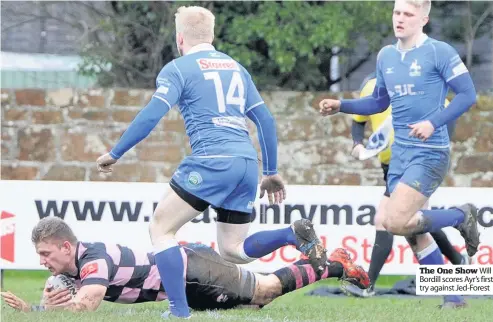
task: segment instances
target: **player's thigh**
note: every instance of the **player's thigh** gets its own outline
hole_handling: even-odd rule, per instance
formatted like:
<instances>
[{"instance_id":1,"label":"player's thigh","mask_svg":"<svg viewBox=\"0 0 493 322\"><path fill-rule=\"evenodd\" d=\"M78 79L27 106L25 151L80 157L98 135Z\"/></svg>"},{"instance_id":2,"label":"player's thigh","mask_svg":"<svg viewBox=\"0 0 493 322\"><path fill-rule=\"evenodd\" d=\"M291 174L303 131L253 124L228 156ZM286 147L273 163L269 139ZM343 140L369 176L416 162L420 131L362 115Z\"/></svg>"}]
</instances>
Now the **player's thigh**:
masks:
<instances>
[{"instance_id":1,"label":"player's thigh","mask_svg":"<svg viewBox=\"0 0 493 322\"><path fill-rule=\"evenodd\" d=\"M249 304L253 298L255 290L256 280L254 274L234 264L227 262L216 252L208 246L196 244L186 244L184 248L187 258L186 294L188 303L191 308L196 310L215 309L227 309L244 304Z\"/></svg>"},{"instance_id":2,"label":"player's thigh","mask_svg":"<svg viewBox=\"0 0 493 322\"><path fill-rule=\"evenodd\" d=\"M391 218L394 226L401 226L407 224L417 211L422 209L430 196L441 184L447 172L449 164L449 153L448 149L431 149L422 147L410 146L399 146L398 152L399 152L402 170L398 183L391 193L390 201L387 208L388 214L387 218ZM389 170L389 180L392 169L392 163Z\"/></svg>"},{"instance_id":3,"label":"player's thigh","mask_svg":"<svg viewBox=\"0 0 493 322\"><path fill-rule=\"evenodd\" d=\"M390 197L385 210L385 216L384 225L387 230L391 230L397 227L405 225L410 219L410 212L416 202L415 198L412 200L407 197L413 197L414 193L406 189L406 185L402 185L401 181L405 174L410 161L409 146L402 145L394 142L392 146L392 153L387 176L387 187L390 193Z\"/></svg>"},{"instance_id":4,"label":"player's thigh","mask_svg":"<svg viewBox=\"0 0 493 322\"><path fill-rule=\"evenodd\" d=\"M191 156L184 159L172 177L172 184L184 191L216 207L220 206L242 180L245 169L237 167L240 164L235 157L229 158L203 158Z\"/></svg>"},{"instance_id":5,"label":"player's thigh","mask_svg":"<svg viewBox=\"0 0 493 322\"><path fill-rule=\"evenodd\" d=\"M404 173L404 171L407 160L402 158L405 147L402 146L394 142L391 147L392 152L390 161L386 172L384 172L384 178L386 181L386 193L390 196Z\"/></svg>"},{"instance_id":6,"label":"player's thigh","mask_svg":"<svg viewBox=\"0 0 493 322\"><path fill-rule=\"evenodd\" d=\"M243 176L235 188L225 199L219 208L250 214L252 212L257 193L258 185L258 162L255 160L241 158L237 158L235 167L239 169L244 169Z\"/></svg>"},{"instance_id":7,"label":"player's thigh","mask_svg":"<svg viewBox=\"0 0 493 322\"><path fill-rule=\"evenodd\" d=\"M419 147L410 147L406 153L410 154L408 163L406 166L405 171L400 181L401 182L413 188L420 193L429 198L438 188L442 183L448 171L450 160L450 153L448 149L431 149Z\"/></svg>"},{"instance_id":8,"label":"player's thigh","mask_svg":"<svg viewBox=\"0 0 493 322\"><path fill-rule=\"evenodd\" d=\"M159 202L154 212L150 227L150 231L153 242L158 242L158 239L167 234L175 234L177 230L189 221L196 217L199 213L207 208L208 204L203 201L192 199L195 197L185 195L173 186L171 181L170 187L163 198Z\"/></svg>"},{"instance_id":9,"label":"player's thigh","mask_svg":"<svg viewBox=\"0 0 493 322\"><path fill-rule=\"evenodd\" d=\"M244 176L238 185L224 201L220 208L216 209L218 214L217 219L217 238L221 255L226 257L227 259L236 261L242 252L239 249L248 235L251 218L251 214L257 192L258 180L258 166L257 162L253 160L244 159L238 162L245 164L245 171Z\"/></svg>"},{"instance_id":10,"label":"player's thigh","mask_svg":"<svg viewBox=\"0 0 493 322\"><path fill-rule=\"evenodd\" d=\"M392 193L387 205L386 210L387 213L385 221L385 228L392 233L397 234L405 227L412 218L424 205L428 198L416 190L404 183L399 182Z\"/></svg>"}]
</instances>

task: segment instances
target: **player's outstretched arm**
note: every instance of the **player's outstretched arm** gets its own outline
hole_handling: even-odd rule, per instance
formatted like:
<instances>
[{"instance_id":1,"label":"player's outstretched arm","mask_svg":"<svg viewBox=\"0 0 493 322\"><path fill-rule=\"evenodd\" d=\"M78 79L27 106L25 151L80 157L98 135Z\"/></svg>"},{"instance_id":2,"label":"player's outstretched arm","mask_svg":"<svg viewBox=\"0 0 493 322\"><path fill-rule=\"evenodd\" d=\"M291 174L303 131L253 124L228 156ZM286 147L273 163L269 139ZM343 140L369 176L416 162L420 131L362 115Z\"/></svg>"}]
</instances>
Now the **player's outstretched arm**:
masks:
<instances>
[{"instance_id":1,"label":"player's outstretched arm","mask_svg":"<svg viewBox=\"0 0 493 322\"><path fill-rule=\"evenodd\" d=\"M74 312L78 312L95 311L99 306L103 300L107 289L107 287L103 285L95 284L90 285L82 286L78 292L74 299L61 304L47 304L36 306L32 306L31 310L35 311L39 311L68 310Z\"/></svg>"},{"instance_id":2,"label":"player's outstretched arm","mask_svg":"<svg viewBox=\"0 0 493 322\"><path fill-rule=\"evenodd\" d=\"M170 110L171 106L161 99L154 96L151 100L136 116L115 146L110 152L103 155L96 160L98 171L105 173L112 172L112 165L116 163L118 159L122 157L125 153L141 141L146 138L158 123L163 116Z\"/></svg>"},{"instance_id":3,"label":"player's outstretched arm","mask_svg":"<svg viewBox=\"0 0 493 322\"><path fill-rule=\"evenodd\" d=\"M357 99L345 99L341 100L325 99L319 103L320 113L324 116L331 115L340 112L348 114L370 115L380 113L386 110L390 104L390 98L385 87L375 87L375 88L371 96L369 96Z\"/></svg>"},{"instance_id":4,"label":"player's outstretched arm","mask_svg":"<svg viewBox=\"0 0 493 322\"><path fill-rule=\"evenodd\" d=\"M98 171L107 173L112 171L111 166L129 150L141 141L146 138L158 123L175 104L178 103L182 93L184 84L182 76L175 62L173 61L165 66L160 73L156 81L157 89L149 102L136 116L115 146L110 152L97 159L97 165Z\"/></svg>"},{"instance_id":5,"label":"player's outstretched arm","mask_svg":"<svg viewBox=\"0 0 493 322\"><path fill-rule=\"evenodd\" d=\"M9 291L5 292L1 292L0 294L3 299L7 305L18 311L25 312L30 312L31 308L26 302Z\"/></svg>"},{"instance_id":6,"label":"player's outstretched arm","mask_svg":"<svg viewBox=\"0 0 493 322\"><path fill-rule=\"evenodd\" d=\"M158 123L162 117L164 117L171 107L166 101L164 101L157 97L153 97L147 105L139 112L110 153L111 157L117 160L130 149L142 140L146 138Z\"/></svg>"},{"instance_id":7,"label":"player's outstretched arm","mask_svg":"<svg viewBox=\"0 0 493 322\"><path fill-rule=\"evenodd\" d=\"M107 287L100 285L89 285L81 287L74 299L66 301L60 304L47 304L51 302L46 300L46 303L42 305L36 305L30 306L23 300L9 291L0 293L5 302L11 307L19 311L26 312L35 311L58 310L69 310L74 312L93 311L97 309L102 301L106 292ZM60 290L55 294L59 294L63 295L65 290Z\"/></svg>"}]
</instances>

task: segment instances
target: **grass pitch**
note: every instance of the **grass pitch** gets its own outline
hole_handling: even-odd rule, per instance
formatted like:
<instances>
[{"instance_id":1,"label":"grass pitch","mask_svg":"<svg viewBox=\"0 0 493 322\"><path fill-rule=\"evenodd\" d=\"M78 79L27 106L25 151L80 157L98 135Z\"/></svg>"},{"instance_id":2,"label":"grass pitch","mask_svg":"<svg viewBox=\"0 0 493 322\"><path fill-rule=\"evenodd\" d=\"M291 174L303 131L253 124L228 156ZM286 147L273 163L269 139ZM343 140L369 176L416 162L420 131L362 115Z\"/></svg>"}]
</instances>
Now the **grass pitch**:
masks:
<instances>
[{"instance_id":1,"label":"grass pitch","mask_svg":"<svg viewBox=\"0 0 493 322\"><path fill-rule=\"evenodd\" d=\"M363 322L376 321L380 322L391 321L404 322L411 321L428 322L484 322L493 320L493 300L470 300L467 308L459 310L439 310L435 307L441 303L441 297L434 298L398 299L380 298L362 299L346 297L342 298L333 298L309 296L303 295L309 291L321 285L338 285L331 280L319 282L306 288L291 293L279 298L261 310L246 309L225 311L207 312L194 312L192 321L280 321L284 322L293 321L326 321ZM161 321L160 315L167 307L167 302L159 303L128 305L109 303L104 302L96 312L75 314L70 312L42 312L20 313L13 310L2 301L1 310L1 320L6 322L29 321L82 321L93 322L140 321L144 322ZM6 271L4 275L4 290L9 290L24 299L30 304L38 304L48 273L43 271ZM382 277L379 286L384 287L390 287L394 282L403 277Z\"/></svg>"}]
</instances>

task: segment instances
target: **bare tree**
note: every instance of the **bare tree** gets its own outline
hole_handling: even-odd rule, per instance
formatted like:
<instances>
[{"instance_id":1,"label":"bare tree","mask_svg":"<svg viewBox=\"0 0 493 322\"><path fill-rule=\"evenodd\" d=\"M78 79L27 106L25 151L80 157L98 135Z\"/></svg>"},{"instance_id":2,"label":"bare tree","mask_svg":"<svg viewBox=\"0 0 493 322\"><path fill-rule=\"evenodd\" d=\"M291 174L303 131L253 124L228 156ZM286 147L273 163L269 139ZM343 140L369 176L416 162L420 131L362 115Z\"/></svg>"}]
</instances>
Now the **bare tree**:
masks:
<instances>
[{"instance_id":1,"label":"bare tree","mask_svg":"<svg viewBox=\"0 0 493 322\"><path fill-rule=\"evenodd\" d=\"M475 16L471 7L471 1L467 1L466 11L465 18L466 16L466 21L464 33L464 39L466 47L466 64L469 69L472 67L473 59L473 50L474 42L478 33L479 29L493 13L493 3L490 4L479 16Z\"/></svg>"}]
</instances>

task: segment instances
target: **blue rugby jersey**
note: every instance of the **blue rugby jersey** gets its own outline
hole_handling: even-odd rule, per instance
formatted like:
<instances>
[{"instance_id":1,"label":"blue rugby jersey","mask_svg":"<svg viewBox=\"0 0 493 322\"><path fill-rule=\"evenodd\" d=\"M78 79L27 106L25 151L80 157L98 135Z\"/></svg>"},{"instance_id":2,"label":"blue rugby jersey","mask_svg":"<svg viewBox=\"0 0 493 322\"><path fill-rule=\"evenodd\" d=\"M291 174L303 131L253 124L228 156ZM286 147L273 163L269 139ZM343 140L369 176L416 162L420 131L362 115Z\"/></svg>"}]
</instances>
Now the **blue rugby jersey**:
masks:
<instances>
[{"instance_id":1,"label":"blue rugby jersey","mask_svg":"<svg viewBox=\"0 0 493 322\"><path fill-rule=\"evenodd\" d=\"M402 144L438 148L449 148L449 138L446 125L436 129L430 138L424 142L415 137L409 137L410 129L408 125L432 118L436 113L440 113L444 108L445 99L449 88L447 83L457 77L469 72L454 48L444 42L433 39L423 34L416 46L409 50L400 50L397 44L384 47L380 52L377 59L377 87L386 88L389 96L392 107L393 124L395 132L395 141Z\"/></svg>"},{"instance_id":2,"label":"blue rugby jersey","mask_svg":"<svg viewBox=\"0 0 493 322\"><path fill-rule=\"evenodd\" d=\"M238 156L257 160L257 154L248 133L246 118L246 113L264 103L252 80L251 75L237 62L229 56L214 49L213 45L203 44L195 47L186 55L176 59L166 65L159 74L156 81L157 90L154 96L165 102L170 108L177 103L184 119L186 132L189 137L193 156Z\"/></svg>"}]
</instances>

